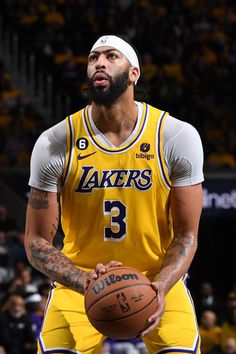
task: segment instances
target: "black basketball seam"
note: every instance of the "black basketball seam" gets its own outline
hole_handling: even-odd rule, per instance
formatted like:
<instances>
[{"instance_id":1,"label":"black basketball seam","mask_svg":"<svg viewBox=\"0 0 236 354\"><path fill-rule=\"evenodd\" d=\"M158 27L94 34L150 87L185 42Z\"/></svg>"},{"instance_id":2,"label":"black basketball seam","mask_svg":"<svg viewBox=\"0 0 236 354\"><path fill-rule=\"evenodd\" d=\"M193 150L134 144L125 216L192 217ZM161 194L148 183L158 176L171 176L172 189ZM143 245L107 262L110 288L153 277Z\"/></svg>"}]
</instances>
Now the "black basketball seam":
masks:
<instances>
[{"instance_id":1,"label":"black basketball seam","mask_svg":"<svg viewBox=\"0 0 236 354\"><path fill-rule=\"evenodd\" d=\"M127 318L136 314L143 310L151 304L156 298L155 296L152 300L143 307L135 312L132 312L132 313L122 317L117 317L119 318L104 320L106 319L102 320L98 320L89 315L88 317L92 320L98 322L96 323L111 322L117 321L122 319ZM139 285L144 285L142 284L136 284ZM90 309L95 303L89 308ZM146 283L145 285L147 285ZM119 290L118 288L117 290ZM107 293L106 295L108 295Z\"/></svg>"},{"instance_id":2,"label":"black basketball seam","mask_svg":"<svg viewBox=\"0 0 236 354\"><path fill-rule=\"evenodd\" d=\"M102 299L108 295L110 295L110 294L123 289L126 288L134 286L144 285L151 286L151 284L143 283L137 283L139 284L134 284L126 285L122 287L118 288L114 290L114 289L108 293L107 293L92 303L88 309L87 308L87 312L98 302L102 300ZM85 304L86 302L86 297L85 299Z\"/></svg>"}]
</instances>

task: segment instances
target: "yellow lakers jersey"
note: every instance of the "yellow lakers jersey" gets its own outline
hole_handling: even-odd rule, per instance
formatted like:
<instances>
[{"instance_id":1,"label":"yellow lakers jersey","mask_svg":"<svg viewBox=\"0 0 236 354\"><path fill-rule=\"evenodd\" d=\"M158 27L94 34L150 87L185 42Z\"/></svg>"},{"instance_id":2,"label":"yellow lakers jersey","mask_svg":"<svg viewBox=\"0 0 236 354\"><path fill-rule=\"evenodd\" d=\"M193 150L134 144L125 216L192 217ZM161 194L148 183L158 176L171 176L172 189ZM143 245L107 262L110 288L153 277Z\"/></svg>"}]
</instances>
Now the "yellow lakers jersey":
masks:
<instances>
[{"instance_id":1,"label":"yellow lakers jersey","mask_svg":"<svg viewBox=\"0 0 236 354\"><path fill-rule=\"evenodd\" d=\"M64 177L64 183L61 195L61 223L65 235L63 253L79 267L85 270L93 270L98 262L105 264L112 260L122 261L123 265L138 269L151 278L159 271L162 264L164 255L173 237L173 233L169 208L169 201L170 183L163 155L162 138L163 123L167 114L149 105L143 104L143 113L139 127L130 141L125 145L114 148L103 145L94 132L88 114L89 106L67 118L68 140L68 147Z\"/></svg>"}]
</instances>

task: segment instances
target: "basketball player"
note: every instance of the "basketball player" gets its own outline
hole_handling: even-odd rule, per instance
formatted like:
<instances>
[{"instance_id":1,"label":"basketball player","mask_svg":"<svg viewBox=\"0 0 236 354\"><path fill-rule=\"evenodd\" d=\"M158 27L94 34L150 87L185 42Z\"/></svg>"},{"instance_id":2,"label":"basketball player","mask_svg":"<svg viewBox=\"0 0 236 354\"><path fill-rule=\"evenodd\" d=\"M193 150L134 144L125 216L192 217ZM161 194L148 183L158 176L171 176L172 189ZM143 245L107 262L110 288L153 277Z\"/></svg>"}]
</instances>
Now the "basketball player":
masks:
<instances>
[{"instance_id":1,"label":"basketball player","mask_svg":"<svg viewBox=\"0 0 236 354\"><path fill-rule=\"evenodd\" d=\"M39 353L100 353L104 337L90 325L84 310L84 295L89 282L112 267L123 264L140 270L151 280L156 291L159 304L158 310L150 318L150 327L141 334L150 353L166 353L170 352L199 353L199 336L192 302L185 284L186 275L196 250L199 221L202 207L203 153L199 135L193 126L145 103L134 101L134 88L140 76L139 60L135 51L127 42L115 35L100 37L94 44L88 57L87 75L89 91L92 103L46 131L40 136L34 147L31 160L31 173L29 183L31 187L27 212L25 246L31 265L53 279L53 289L50 293L43 326L39 341ZM65 237L62 251L56 249L52 243L60 218Z\"/></svg>"}]
</instances>

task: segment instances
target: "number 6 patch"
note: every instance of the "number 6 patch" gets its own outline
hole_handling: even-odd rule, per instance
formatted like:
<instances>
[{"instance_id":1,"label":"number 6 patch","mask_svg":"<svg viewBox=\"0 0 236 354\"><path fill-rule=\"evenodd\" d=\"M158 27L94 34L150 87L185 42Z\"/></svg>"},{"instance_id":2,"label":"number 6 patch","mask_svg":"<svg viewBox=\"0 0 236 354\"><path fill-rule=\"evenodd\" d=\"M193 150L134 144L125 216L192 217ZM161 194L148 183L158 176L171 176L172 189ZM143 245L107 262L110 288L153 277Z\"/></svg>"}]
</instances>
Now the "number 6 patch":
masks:
<instances>
[{"instance_id":1,"label":"number 6 patch","mask_svg":"<svg viewBox=\"0 0 236 354\"><path fill-rule=\"evenodd\" d=\"M88 140L85 138L80 138L76 141L76 145L79 150L83 150L87 149L87 148L89 144Z\"/></svg>"}]
</instances>

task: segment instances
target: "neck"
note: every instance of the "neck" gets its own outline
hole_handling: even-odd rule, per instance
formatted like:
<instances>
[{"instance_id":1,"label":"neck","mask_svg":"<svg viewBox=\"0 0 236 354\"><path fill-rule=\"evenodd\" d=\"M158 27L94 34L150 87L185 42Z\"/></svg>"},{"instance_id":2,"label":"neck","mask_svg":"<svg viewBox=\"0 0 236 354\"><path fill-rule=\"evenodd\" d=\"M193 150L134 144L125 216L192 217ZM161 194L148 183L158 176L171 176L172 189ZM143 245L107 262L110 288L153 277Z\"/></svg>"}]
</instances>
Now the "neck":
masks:
<instances>
[{"instance_id":1,"label":"neck","mask_svg":"<svg viewBox=\"0 0 236 354\"><path fill-rule=\"evenodd\" d=\"M119 132L123 126L131 125L135 125L137 118L137 106L133 100L126 99L121 101L123 102L118 101L110 107L103 106L99 106L93 103L92 106L92 115L94 123L96 124L100 131L105 132L108 130L111 130L115 132Z\"/></svg>"},{"instance_id":2,"label":"neck","mask_svg":"<svg viewBox=\"0 0 236 354\"><path fill-rule=\"evenodd\" d=\"M92 102L92 117L94 122L97 127L106 137L113 145L118 146L124 141L126 140L133 130L135 126L137 120L138 114L138 109L133 99L126 98L119 100L114 104L111 107L99 106Z\"/></svg>"}]
</instances>

